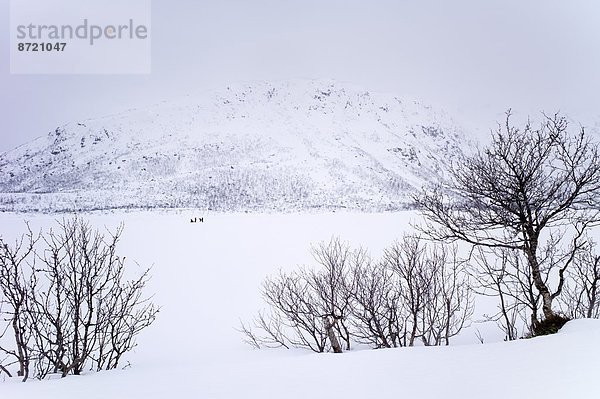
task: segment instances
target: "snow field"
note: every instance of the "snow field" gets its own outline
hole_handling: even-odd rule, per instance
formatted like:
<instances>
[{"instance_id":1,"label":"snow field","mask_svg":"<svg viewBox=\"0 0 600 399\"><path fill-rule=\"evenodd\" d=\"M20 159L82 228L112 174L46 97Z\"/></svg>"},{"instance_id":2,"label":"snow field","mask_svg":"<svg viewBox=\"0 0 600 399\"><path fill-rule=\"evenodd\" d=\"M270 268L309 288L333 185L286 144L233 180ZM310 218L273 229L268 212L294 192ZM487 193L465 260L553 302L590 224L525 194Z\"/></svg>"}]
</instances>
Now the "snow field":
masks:
<instances>
[{"instance_id":1,"label":"snow field","mask_svg":"<svg viewBox=\"0 0 600 399\"><path fill-rule=\"evenodd\" d=\"M126 358L132 365L126 369L42 382L18 383L16 379L0 383L0 397L41 398L228 398L395 398L402 397L441 398L592 398L600 396L600 390L595 383L597 361L600 357L600 321L580 320L569 323L558 335L508 343L500 342L502 334L490 323L474 325L454 340L451 347L426 348L422 347L381 350L356 350L340 355L311 353L303 350L253 350L242 342L241 334L235 330L241 319L247 321L263 306L259 293L260 285L265 276L281 268L290 270L301 264L313 265L309 249L311 244L337 236L354 246L362 245L369 249L373 258L378 258L384 248L400 237L419 216L411 212L368 214L347 213L266 215L262 214L201 214L191 211L166 213L139 212L84 215L95 227L113 230L122 221L125 225L119 253L126 256L131 274L153 265L148 293L155 293L154 301L163 306L156 323L140 335L138 348ZM33 229L48 228L62 216L0 214L0 230L7 241L24 231L23 219L29 220ZM481 331L487 344L476 344L475 327ZM204 223L188 223L192 216L204 216ZM488 304L477 307L473 320L478 319Z\"/></svg>"}]
</instances>

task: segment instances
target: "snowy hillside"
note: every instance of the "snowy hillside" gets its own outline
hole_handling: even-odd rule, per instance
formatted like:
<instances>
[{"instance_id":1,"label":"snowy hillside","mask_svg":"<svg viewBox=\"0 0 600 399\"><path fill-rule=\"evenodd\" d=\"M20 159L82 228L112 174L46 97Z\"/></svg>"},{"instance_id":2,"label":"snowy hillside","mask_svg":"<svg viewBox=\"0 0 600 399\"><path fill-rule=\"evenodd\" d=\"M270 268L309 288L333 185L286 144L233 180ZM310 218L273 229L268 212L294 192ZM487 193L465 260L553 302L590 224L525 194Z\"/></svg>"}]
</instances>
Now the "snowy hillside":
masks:
<instances>
[{"instance_id":1,"label":"snowy hillside","mask_svg":"<svg viewBox=\"0 0 600 399\"><path fill-rule=\"evenodd\" d=\"M467 144L461 128L447 115L428 106L391 95L375 94L347 85L329 81L294 81L231 86L221 91L175 103L165 103L148 108L62 126L47 135L0 156L0 210L27 211L54 211L120 208L198 208L206 210L293 210L319 208L348 208L362 210L391 210L407 208L412 192L444 170Z\"/></svg>"}]
</instances>

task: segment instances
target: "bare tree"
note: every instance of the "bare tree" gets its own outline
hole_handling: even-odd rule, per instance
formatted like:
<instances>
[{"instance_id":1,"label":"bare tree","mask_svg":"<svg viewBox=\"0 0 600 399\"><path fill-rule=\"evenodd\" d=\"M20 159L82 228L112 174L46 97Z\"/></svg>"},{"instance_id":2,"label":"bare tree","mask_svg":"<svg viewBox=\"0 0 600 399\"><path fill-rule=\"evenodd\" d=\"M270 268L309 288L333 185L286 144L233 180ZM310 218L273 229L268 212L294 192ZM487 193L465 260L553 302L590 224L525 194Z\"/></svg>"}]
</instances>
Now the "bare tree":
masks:
<instances>
[{"instance_id":1,"label":"bare tree","mask_svg":"<svg viewBox=\"0 0 600 399\"><path fill-rule=\"evenodd\" d=\"M498 301L498 311L494 314L484 314L486 320L495 322L505 334L505 340L515 340L527 333L520 332L523 322L527 327L529 335L533 332L529 329L533 322L533 315L537 314L540 307L540 294L535 288L534 282L528 269L528 264L521 259L522 255L519 251L502 248L491 249L487 248L479 248L470 269L474 282L472 287L477 294L485 296L496 297Z\"/></svg>"},{"instance_id":2,"label":"bare tree","mask_svg":"<svg viewBox=\"0 0 600 399\"><path fill-rule=\"evenodd\" d=\"M90 353L90 357L93 361L93 367L99 371L103 369L108 370L117 368L123 355L137 345L136 340L139 333L154 322L159 311L158 307L142 294L150 278L148 269L143 272L141 276L134 280L125 281L123 259L119 259L118 266L112 270L111 284L107 286L97 299L98 314L94 334L96 346L94 351Z\"/></svg>"},{"instance_id":3,"label":"bare tree","mask_svg":"<svg viewBox=\"0 0 600 399\"><path fill-rule=\"evenodd\" d=\"M357 262L353 270L350 290L352 301L352 317L353 335L358 342L368 344L375 348L392 347L402 346L404 335L404 320L399 281L392 271L388 269L383 262L372 263L369 259L364 262Z\"/></svg>"},{"instance_id":4,"label":"bare tree","mask_svg":"<svg viewBox=\"0 0 600 399\"><path fill-rule=\"evenodd\" d=\"M344 342L346 350L350 350L350 335L347 325L347 320L349 316L351 303L351 294L348 288L350 270L357 264L362 264L367 256L361 248L353 252L347 244L343 244L339 239L335 238L328 243L321 243L312 248L313 257L320 267L306 272L308 283L319 299L320 315L334 353L342 353L342 348L338 341L338 335Z\"/></svg>"},{"instance_id":5,"label":"bare tree","mask_svg":"<svg viewBox=\"0 0 600 399\"><path fill-rule=\"evenodd\" d=\"M270 320L266 321L264 315L259 315L256 327L267 333L267 338L258 338L263 344L278 343L284 346L305 347L317 352L324 352L327 348L327 333L321 317L323 313L318 303L318 299L309 284L304 273L281 273L277 276L267 278L263 284L263 297L271 308Z\"/></svg>"},{"instance_id":6,"label":"bare tree","mask_svg":"<svg viewBox=\"0 0 600 399\"><path fill-rule=\"evenodd\" d=\"M142 294L149 279L149 270L144 271L136 280L125 280L124 259L116 254L116 248L122 231L122 226L113 234L104 235L79 218L59 222L59 228L41 235L41 240L34 238L31 232L13 248L4 244L0 254L0 288L11 311L3 313L9 315L15 329L15 351L4 351L19 358L20 369L19 374L27 378L32 363L37 378L43 378L50 373L60 373L63 377L71 373L78 375L85 369L111 369L117 367L123 354L134 347L137 335L154 321L159 309ZM36 249L37 244L44 244L43 250Z\"/></svg>"},{"instance_id":7,"label":"bare tree","mask_svg":"<svg viewBox=\"0 0 600 399\"><path fill-rule=\"evenodd\" d=\"M414 346L415 340L421 336L419 328L423 311L427 305L428 295L428 291L431 285L431 275L425 269L425 253L426 249L420 239L416 237L405 236L401 242L396 242L389 248L385 250L384 256L384 260L386 267L394 272L398 276L400 285L400 298L406 311L405 319L403 323L407 331L404 335L404 346Z\"/></svg>"},{"instance_id":8,"label":"bare tree","mask_svg":"<svg viewBox=\"0 0 600 399\"><path fill-rule=\"evenodd\" d=\"M561 295L565 280L565 272L572 263L576 253L585 243L583 237L586 230L600 219L598 201L600 190L600 160L597 144L590 141L583 128L575 135L567 134L568 121L557 114L549 117L536 129L529 121L522 131L511 125L509 111L504 125L498 128L491 145L460 161L452 169L448 181L415 198L416 204L427 218L427 223L420 228L430 237L445 241L461 240L478 247L501 248L520 251L524 256L528 270L536 290L541 296L543 317L548 320L557 317L552 302ZM533 314L533 325L538 324L538 314ZM545 253L551 253L553 258L544 258Z\"/></svg>"},{"instance_id":9,"label":"bare tree","mask_svg":"<svg viewBox=\"0 0 600 399\"><path fill-rule=\"evenodd\" d=\"M573 262L573 266L569 272L569 279L565 287L565 294L562 302L568 315L573 318L600 318L600 255L595 254L595 243L589 239L587 245L578 252Z\"/></svg>"},{"instance_id":10,"label":"bare tree","mask_svg":"<svg viewBox=\"0 0 600 399\"><path fill-rule=\"evenodd\" d=\"M29 375L31 330L27 312L28 298L32 289L29 277L25 274L26 266L34 265L34 248L38 239L27 225L28 234L23 235L12 247L0 240L0 301L3 305L1 314L8 323L7 327L12 329L16 349L10 349L0 346L0 350L10 356L14 357L19 366L17 375L23 377L23 381L27 380ZM5 330L0 333L0 338L5 334Z\"/></svg>"},{"instance_id":11,"label":"bare tree","mask_svg":"<svg viewBox=\"0 0 600 399\"><path fill-rule=\"evenodd\" d=\"M337 239L333 239L328 243L322 243L312 248L313 256L319 267L312 269L304 268L288 273L281 272L275 276L267 278L263 284L263 297L270 307L270 314L261 313L254 319L253 326L259 333L253 331L252 327L242 324L240 330L246 337L246 341L255 347L264 346L305 347L317 352L323 352L330 349L339 354L343 351L341 340L347 350L351 347L350 333L347 323L351 309L351 296L347 288L351 261L359 261L364 256L361 251L352 252L347 245L342 243Z\"/></svg>"},{"instance_id":12,"label":"bare tree","mask_svg":"<svg viewBox=\"0 0 600 399\"><path fill-rule=\"evenodd\" d=\"M429 253L425 265L431 272L430 286L427 292L428 296L422 319L422 339L425 345L449 345L450 338L456 336L464 327L473 313L473 298L471 287L466 268L466 262L459 259L456 246L448 248L441 246L435 246Z\"/></svg>"},{"instance_id":13,"label":"bare tree","mask_svg":"<svg viewBox=\"0 0 600 399\"><path fill-rule=\"evenodd\" d=\"M460 332L473 313L473 299L469 284L464 262L459 260L456 248L447 249L438 245L427 245L421 238L413 236L405 236L402 241L397 242L384 252L384 260L386 267L398 276L400 301L404 309L405 345L413 346L418 338L426 345L448 345L451 338Z\"/></svg>"}]
</instances>

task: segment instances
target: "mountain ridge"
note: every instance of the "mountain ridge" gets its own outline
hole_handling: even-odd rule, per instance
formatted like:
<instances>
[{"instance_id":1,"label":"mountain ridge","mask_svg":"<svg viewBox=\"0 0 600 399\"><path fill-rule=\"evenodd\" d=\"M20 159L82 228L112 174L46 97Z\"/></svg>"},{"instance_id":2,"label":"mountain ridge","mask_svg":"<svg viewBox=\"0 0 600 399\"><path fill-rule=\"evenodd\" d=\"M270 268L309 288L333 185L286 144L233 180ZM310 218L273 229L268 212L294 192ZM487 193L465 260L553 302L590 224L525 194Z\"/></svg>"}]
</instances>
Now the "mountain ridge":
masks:
<instances>
[{"instance_id":1,"label":"mountain ridge","mask_svg":"<svg viewBox=\"0 0 600 399\"><path fill-rule=\"evenodd\" d=\"M259 82L233 85L195 97L68 124L57 128L48 134L0 155L0 211L64 211L124 208L196 208L215 211L332 209L345 208L367 211L397 210L409 207L411 195L424 184L435 180L471 143L458 123L442 111L415 101L388 94L373 93L357 87L332 81L304 81Z\"/></svg>"}]
</instances>

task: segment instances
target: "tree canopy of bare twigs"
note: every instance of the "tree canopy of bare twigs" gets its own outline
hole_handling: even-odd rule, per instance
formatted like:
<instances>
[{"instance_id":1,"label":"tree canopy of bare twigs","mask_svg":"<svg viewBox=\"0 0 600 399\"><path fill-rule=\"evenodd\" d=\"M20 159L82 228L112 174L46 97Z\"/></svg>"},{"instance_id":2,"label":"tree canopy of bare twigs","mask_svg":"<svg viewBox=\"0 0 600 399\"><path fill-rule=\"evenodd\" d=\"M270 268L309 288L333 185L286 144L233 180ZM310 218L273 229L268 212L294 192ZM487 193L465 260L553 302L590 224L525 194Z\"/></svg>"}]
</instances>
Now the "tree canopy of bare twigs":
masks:
<instances>
[{"instance_id":1,"label":"tree canopy of bare twigs","mask_svg":"<svg viewBox=\"0 0 600 399\"><path fill-rule=\"evenodd\" d=\"M544 121L537 127L528 121L522 129L512 126L509 111L505 123L499 126L491 144L471 156L467 156L454 165L446 182L424 192L415 198L416 204L428 220L420 229L430 237L442 241L460 240L481 248L513 250L521 252L525 261L521 271L528 274L541 298L542 316L546 319L556 317L556 309L552 303L563 291L567 270L573 263L579 250L586 245L584 232L600 220L600 162L598 144L592 141L583 128L570 135L567 119L561 115L544 116ZM538 314L533 314L533 325L538 322Z\"/></svg>"}]
</instances>

